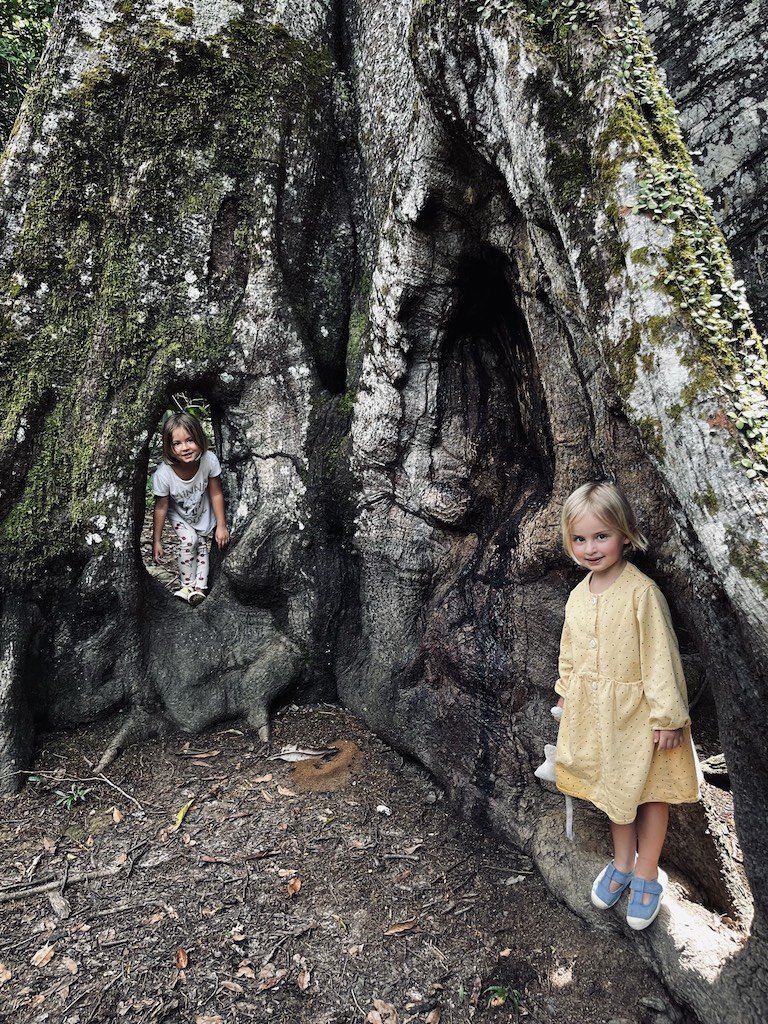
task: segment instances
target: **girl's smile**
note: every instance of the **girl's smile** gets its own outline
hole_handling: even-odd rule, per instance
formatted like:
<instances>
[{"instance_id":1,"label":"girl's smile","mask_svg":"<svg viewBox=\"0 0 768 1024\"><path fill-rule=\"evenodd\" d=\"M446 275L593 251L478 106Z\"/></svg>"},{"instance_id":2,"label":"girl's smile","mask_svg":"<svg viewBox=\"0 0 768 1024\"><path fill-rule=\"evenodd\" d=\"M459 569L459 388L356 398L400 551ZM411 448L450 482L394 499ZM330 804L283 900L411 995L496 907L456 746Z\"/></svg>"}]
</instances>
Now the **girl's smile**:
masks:
<instances>
[{"instance_id":1,"label":"girl's smile","mask_svg":"<svg viewBox=\"0 0 768 1024\"><path fill-rule=\"evenodd\" d=\"M594 574L600 576L601 583L608 585L620 575L624 562L624 550L630 541L622 533L599 518L590 510L571 522L571 544L574 556L581 565L592 570Z\"/></svg>"},{"instance_id":2,"label":"girl's smile","mask_svg":"<svg viewBox=\"0 0 768 1024\"><path fill-rule=\"evenodd\" d=\"M188 464L199 459L202 453L200 448L188 432L182 427L176 427L172 433L172 448L175 456L184 463Z\"/></svg>"}]
</instances>

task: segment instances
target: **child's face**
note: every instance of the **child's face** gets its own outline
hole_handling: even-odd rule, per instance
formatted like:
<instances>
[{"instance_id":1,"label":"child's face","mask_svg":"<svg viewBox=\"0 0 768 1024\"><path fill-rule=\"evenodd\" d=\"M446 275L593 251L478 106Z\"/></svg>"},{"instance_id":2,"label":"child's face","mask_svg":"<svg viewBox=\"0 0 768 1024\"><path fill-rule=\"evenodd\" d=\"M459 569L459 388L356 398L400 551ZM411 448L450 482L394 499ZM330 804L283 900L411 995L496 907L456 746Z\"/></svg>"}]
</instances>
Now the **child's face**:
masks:
<instances>
[{"instance_id":1,"label":"child's face","mask_svg":"<svg viewBox=\"0 0 768 1024\"><path fill-rule=\"evenodd\" d=\"M629 543L628 538L616 529L599 518L590 510L570 523L570 541L574 555L579 564L591 570L596 574L602 574L623 561L626 547Z\"/></svg>"},{"instance_id":2,"label":"child's face","mask_svg":"<svg viewBox=\"0 0 768 1024\"><path fill-rule=\"evenodd\" d=\"M183 464L190 464L199 459L202 453L199 446L184 427L178 426L172 432L172 449L175 457Z\"/></svg>"}]
</instances>

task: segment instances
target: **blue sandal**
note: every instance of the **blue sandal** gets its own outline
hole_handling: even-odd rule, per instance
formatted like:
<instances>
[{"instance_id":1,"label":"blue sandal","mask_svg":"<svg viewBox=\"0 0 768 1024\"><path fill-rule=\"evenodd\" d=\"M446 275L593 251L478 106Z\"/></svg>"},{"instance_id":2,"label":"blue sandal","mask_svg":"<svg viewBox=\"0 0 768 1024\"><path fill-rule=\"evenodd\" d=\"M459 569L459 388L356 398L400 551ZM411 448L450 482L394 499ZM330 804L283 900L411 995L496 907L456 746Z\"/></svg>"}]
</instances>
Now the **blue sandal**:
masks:
<instances>
[{"instance_id":1,"label":"blue sandal","mask_svg":"<svg viewBox=\"0 0 768 1024\"><path fill-rule=\"evenodd\" d=\"M659 913L664 889L668 881L666 873L659 868L656 881L637 878L633 878L630 885L631 895L627 910L627 924L634 930L642 930L646 928L655 920ZM646 905L643 901L644 894L649 894L651 898Z\"/></svg>"},{"instance_id":2,"label":"blue sandal","mask_svg":"<svg viewBox=\"0 0 768 1024\"><path fill-rule=\"evenodd\" d=\"M592 904L599 909L608 909L616 904L634 877L632 872L625 873L617 869L611 861L596 878L592 886L591 897ZM614 891L609 888L612 882L618 883L619 887Z\"/></svg>"}]
</instances>

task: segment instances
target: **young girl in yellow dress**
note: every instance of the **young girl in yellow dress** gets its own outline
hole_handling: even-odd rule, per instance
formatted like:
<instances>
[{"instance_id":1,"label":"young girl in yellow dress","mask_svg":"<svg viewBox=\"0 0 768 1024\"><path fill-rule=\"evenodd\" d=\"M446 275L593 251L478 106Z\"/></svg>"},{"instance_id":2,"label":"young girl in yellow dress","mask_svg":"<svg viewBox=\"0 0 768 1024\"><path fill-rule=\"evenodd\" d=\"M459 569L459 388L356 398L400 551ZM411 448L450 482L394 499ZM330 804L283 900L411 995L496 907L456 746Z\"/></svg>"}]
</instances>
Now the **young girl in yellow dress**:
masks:
<instances>
[{"instance_id":1,"label":"young girl in yellow dress","mask_svg":"<svg viewBox=\"0 0 768 1024\"><path fill-rule=\"evenodd\" d=\"M614 484L589 482L570 495L563 506L561 526L565 551L589 573L569 594L561 643L558 680L555 687L563 711L558 734L555 771L556 785L565 794L590 801L609 816L615 857L598 875L592 887L592 903L603 910L616 904L626 889L631 889L626 921L636 931L648 927L658 914L667 877L657 866L667 831L669 804L695 802L699 797L698 774L692 743L685 680L667 603L656 584L625 558L628 551L646 551L648 544L623 493Z\"/></svg>"}]
</instances>

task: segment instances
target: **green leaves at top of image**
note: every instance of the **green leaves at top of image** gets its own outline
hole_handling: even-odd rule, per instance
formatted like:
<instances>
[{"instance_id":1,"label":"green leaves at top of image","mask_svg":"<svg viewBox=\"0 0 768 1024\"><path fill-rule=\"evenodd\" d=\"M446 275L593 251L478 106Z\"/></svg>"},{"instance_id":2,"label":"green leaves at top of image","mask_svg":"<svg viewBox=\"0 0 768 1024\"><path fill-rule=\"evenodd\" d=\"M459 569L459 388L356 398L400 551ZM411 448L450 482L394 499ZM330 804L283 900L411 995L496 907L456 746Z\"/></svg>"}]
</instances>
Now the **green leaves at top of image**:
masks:
<instances>
[{"instance_id":1,"label":"green leaves at top of image","mask_svg":"<svg viewBox=\"0 0 768 1024\"><path fill-rule=\"evenodd\" d=\"M54 7L54 0L4 0L0 6L0 134L3 146L10 133L16 116L41 54L47 36Z\"/></svg>"}]
</instances>

